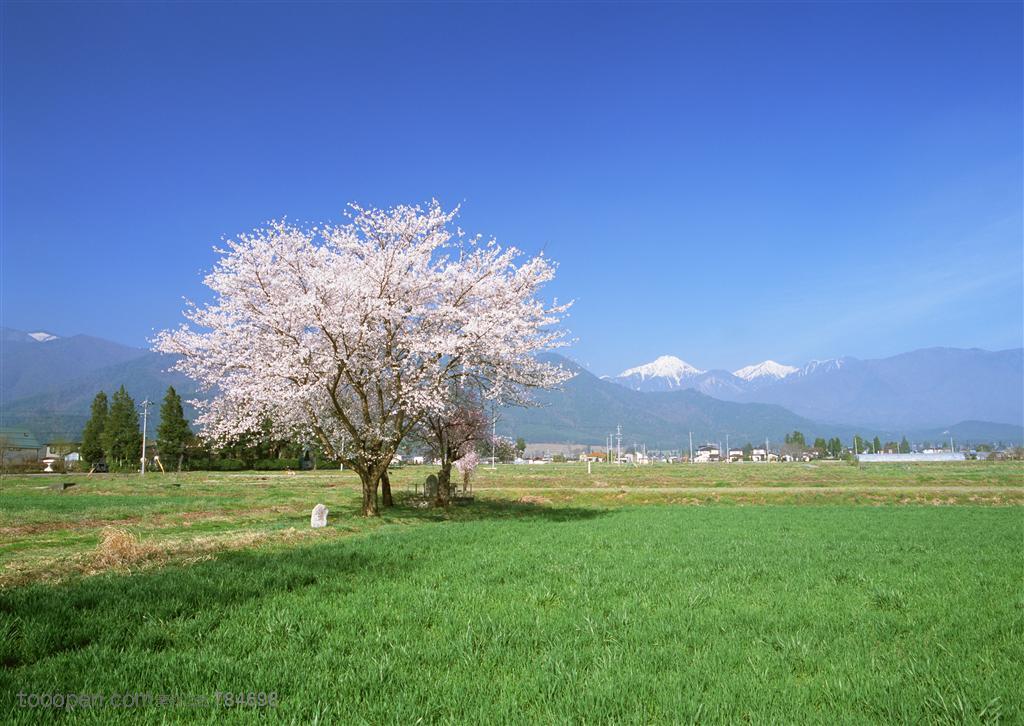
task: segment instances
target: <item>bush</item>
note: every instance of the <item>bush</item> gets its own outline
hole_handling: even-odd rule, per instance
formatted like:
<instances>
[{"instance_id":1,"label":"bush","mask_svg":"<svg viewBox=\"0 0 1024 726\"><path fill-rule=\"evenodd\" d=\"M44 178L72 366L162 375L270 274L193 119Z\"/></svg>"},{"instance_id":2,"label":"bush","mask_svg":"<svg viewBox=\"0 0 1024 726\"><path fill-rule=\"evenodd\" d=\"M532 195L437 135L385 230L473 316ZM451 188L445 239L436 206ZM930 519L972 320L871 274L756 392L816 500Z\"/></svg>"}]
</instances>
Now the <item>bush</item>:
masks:
<instances>
[{"instance_id":1,"label":"bush","mask_svg":"<svg viewBox=\"0 0 1024 726\"><path fill-rule=\"evenodd\" d=\"M295 459L280 458L276 459L264 459L255 461L252 468L256 470L275 471L282 471L287 469L296 470L300 469L300 459Z\"/></svg>"},{"instance_id":2,"label":"bush","mask_svg":"<svg viewBox=\"0 0 1024 726\"><path fill-rule=\"evenodd\" d=\"M248 468L245 462L239 459L219 459L221 460L211 461L210 464L209 469L213 471L240 471Z\"/></svg>"},{"instance_id":3,"label":"bush","mask_svg":"<svg viewBox=\"0 0 1024 726\"><path fill-rule=\"evenodd\" d=\"M16 474L39 473L44 470L44 464L40 461L24 461L12 462L8 461L3 464L3 471L8 474Z\"/></svg>"}]
</instances>

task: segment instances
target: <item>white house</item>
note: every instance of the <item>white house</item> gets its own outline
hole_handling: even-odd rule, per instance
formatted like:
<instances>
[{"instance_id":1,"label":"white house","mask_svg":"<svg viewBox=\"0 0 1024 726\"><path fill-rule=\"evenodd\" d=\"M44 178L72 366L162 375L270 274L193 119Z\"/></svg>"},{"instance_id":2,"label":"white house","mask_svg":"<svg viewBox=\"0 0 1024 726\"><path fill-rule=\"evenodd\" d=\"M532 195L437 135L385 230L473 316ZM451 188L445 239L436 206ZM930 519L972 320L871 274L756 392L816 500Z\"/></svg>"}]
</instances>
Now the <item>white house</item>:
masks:
<instances>
[{"instance_id":1,"label":"white house","mask_svg":"<svg viewBox=\"0 0 1024 726\"><path fill-rule=\"evenodd\" d=\"M757 462L774 461L778 461L778 455L769 451L764 448L754 448L752 451L751 460Z\"/></svg>"},{"instance_id":2,"label":"white house","mask_svg":"<svg viewBox=\"0 0 1024 726\"><path fill-rule=\"evenodd\" d=\"M707 463L720 461L721 456L719 446L708 444L698 447L694 457L694 463Z\"/></svg>"}]
</instances>

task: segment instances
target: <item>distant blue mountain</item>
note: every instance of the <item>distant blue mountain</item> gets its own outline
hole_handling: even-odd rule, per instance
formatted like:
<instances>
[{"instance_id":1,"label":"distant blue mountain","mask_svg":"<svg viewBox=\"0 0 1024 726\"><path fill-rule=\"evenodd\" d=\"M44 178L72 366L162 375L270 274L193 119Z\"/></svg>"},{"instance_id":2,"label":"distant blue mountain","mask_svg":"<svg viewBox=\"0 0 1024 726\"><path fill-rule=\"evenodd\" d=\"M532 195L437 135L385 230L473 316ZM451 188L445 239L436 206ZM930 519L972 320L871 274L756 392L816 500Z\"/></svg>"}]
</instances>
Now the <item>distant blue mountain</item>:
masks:
<instances>
[{"instance_id":1,"label":"distant blue mountain","mask_svg":"<svg viewBox=\"0 0 1024 726\"><path fill-rule=\"evenodd\" d=\"M724 445L727 435L733 444L740 445L747 442L781 441L785 434L798 429L812 435L853 437L854 429L839 425L821 425L777 405L722 401L691 389L667 390L648 392L636 391L607 380L599 379L570 360L557 356L547 356L577 374L559 390L536 392L537 408L503 408L497 425L498 433L525 437L530 442L600 444L621 425L624 444L643 443L650 447L678 449L688 444L691 432L695 444L721 441Z\"/></svg>"},{"instance_id":2,"label":"distant blue mountain","mask_svg":"<svg viewBox=\"0 0 1024 726\"><path fill-rule=\"evenodd\" d=\"M71 381L99 369L147 356L147 351L98 338L82 335L63 338L47 333L26 333L5 327L2 332L0 367L0 401L6 407L10 402L24 397L61 390Z\"/></svg>"},{"instance_id":3,"label":"distant blue mountain","mask_svg":"<svg viewBox=\"0 0 1024 726\"><path fill-rule=\"evenodd\" d=\"M798 429L809 436L840 436L845 442L855 433L893 438L903 434L917 441L937 441L951 434L958 440L1022 442L1024 430L1019 419L1021 402L1021 350L998 352L929 349L875 362L847 358L808 365L796 372L770 361L740 371L746 378L724 371L700 371L673 359L634 372L635 377L660 388L651 392L638 391L614 381L597 378L566 358L550 356L577 374L559 391L539 392L537 408L504 410L497 431L534 441L599 444L621 424L626 441L644 443L652 447L679 448L692 431L695 442L730 440L734 443L780 440L785 433ZM195 384L180 374L168 371L172 358L88 336L48 339L48 333L29 334L3 329L0 339L0 426L24 427L43 440L79 437L89 413L90 402L99 390L111 393L123 384L137 402L147 398L158 404L172 384L185 399L196 397ZM710 396L687 385L690 381L716 393ZM151 424L157 426L159 405L155 405ZM671 381L650 380L663 373L672 377Z\"/></svg>"},{"instance_id":4,"label":"distant blue mountain","mask_svg":"<svg viewBox=\"0 0 1024 726\"><path fill-rule=\"evenodd\" d=\"M195 387L190 380L179 374L165 372L172 362L168 358L148 351L85 335L38 340L23 332L4 328L0 337L0 426L26 428L45 441L60 438L77 439L88 417L91 401L101 389L110 395L122 384L138 403L147 398L154 402L152 425L157 425L159 404L169 385L174 385L186 399L194 394Z\"/></svg>"},{"instance_id":5,"label":"distant blue mountain","mask_svg":"<svg viewBox=\"0 0 1024 726\"><path fill-rule=\"evenodd\" d=\"M659 376L659 366L651 364L634 368L611 380L641 391L694 389L728 401L779 404L803 416L820 421L895 430L939 428L958 421L984 421L1019 426L1024 425L1024 348L992 352L979 349L927 348L882 359L862 360L850 357L812 362L800 368L767 361L731 374L725 371L703 371L689 366L683 375L670 369ZM664 355L659 361L676 360Z\"/></svg>"}]
</instances>

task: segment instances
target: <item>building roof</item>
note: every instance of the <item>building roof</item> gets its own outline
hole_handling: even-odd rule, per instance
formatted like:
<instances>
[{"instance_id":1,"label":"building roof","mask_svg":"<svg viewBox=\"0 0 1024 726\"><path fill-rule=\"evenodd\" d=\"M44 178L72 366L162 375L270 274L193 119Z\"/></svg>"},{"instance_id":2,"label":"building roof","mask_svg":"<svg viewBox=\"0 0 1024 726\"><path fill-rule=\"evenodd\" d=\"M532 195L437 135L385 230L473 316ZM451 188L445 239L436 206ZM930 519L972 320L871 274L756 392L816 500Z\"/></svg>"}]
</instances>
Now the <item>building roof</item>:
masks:
<instances>
[{"instance_id":1,"label":"building roof","mask_svg":"<svg viewBox=\"0 0 1024 726\"><path fill-rule=\"evenodd\" d=\"M42 447L35 435L26 430L4 427L0 429L0 438L4 439L5 444L7 448L22 449L40 449Z\"/></svg>"}]
</instances>

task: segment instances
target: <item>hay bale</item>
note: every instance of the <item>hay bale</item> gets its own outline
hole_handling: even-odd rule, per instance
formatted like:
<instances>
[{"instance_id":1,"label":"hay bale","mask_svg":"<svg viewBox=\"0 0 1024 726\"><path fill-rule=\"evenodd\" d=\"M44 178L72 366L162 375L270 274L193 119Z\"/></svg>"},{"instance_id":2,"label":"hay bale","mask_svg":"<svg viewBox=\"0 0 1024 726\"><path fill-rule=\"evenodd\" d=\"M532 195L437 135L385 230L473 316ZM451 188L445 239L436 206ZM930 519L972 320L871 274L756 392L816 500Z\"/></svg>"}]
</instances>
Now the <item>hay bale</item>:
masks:
<instances>
[{"instance_id":1,"label":"hay bale","mask_svg":"<svg viewBox=\"0 0 1024 726\"><path fill-rule=\"evenodd\" d=\"M128 565L141 559L145 553L138 538L131 532L125 529L112 526L108 526L103 529L101 540L96 551L96 564L102 567L115 567Z\"/></svg>"}]
</instances>

